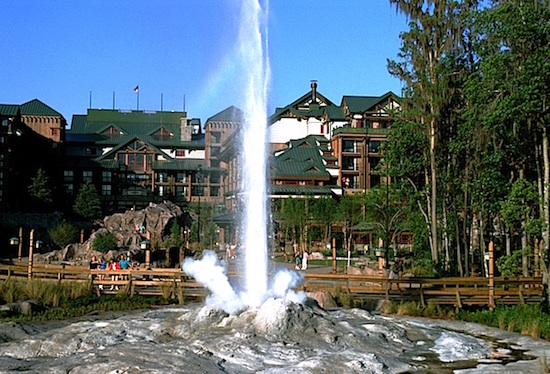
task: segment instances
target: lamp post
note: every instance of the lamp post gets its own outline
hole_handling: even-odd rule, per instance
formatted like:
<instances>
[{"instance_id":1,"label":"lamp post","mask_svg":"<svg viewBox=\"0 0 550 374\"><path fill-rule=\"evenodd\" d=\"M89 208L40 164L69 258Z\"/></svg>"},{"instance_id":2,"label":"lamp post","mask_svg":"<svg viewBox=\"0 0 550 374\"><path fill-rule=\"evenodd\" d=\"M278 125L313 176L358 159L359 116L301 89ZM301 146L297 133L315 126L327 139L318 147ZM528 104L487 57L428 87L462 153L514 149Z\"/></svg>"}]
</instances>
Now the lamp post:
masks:
<instances>
[{"instance_id":1,"label":"lamp post","mask_svg":"<svg viewBox=\"0 0 550 374\"><path fill-rule=\"evenodd\" d=\"M150 268L150 241L148 240L144 240L140 242L140 249L145 251L145 267L148 271Z\"/></svg>"},{"instance_id":2,"label":"lamp post","mask_svg":"<svg viewBox=\"0 0 550 374\"><path fill-rule=\"evenodd\" d=\"M28 271L28 278L31 279L32 277L33 258L33 254L34 248L38 249L42 247L43 242L40 240L34 240L34 229L32 229L30 233L29 242L29 250Z\"/></svg>"}]
</instances>

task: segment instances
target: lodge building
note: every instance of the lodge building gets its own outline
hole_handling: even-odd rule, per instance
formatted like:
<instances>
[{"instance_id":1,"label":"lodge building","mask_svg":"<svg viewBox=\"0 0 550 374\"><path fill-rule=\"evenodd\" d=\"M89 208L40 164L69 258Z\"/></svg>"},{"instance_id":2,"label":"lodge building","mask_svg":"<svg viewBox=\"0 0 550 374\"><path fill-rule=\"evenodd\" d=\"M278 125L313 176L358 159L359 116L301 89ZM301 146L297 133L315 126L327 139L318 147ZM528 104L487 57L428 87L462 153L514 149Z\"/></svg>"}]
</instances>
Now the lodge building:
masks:
<instances>
[{"instance_id":1,"label":"lodge building","mask_svg":"<svg viewBox=\"0 0 550 374\"><path fill-rule=\"evenodd\" d=\"M25 208L30 180L41 166L45 169L56 192L57 205L67 212L72 210L74 199L83 183L92 183L100 196L104 214L143 208L151 202L172 201L181 206L198 203L209 203L213 208L213 219L224 229L235 223L239 209L241 145L244 117L242 110L232 106L206 119L203 132L200 119L188 117L185 111L110 110L89 108L86 114L73 114L70 129L61 114L36 99L21 105L0 105L0 204L4 210L18 211ZM304 196L339 196L368 189L385 182L378 173L377 168L381 161L379 150L391 127L392 111L399 109L399 98L391 92L378 96L343 96L339 106L317 91L317 81L312 81L309 91L288 105L276 109L267 122L268 162L268 195L273 200ZM25 155L29 148L23 144L32 144L36 152L31 163Z\"/></svg>"}]
</instances>

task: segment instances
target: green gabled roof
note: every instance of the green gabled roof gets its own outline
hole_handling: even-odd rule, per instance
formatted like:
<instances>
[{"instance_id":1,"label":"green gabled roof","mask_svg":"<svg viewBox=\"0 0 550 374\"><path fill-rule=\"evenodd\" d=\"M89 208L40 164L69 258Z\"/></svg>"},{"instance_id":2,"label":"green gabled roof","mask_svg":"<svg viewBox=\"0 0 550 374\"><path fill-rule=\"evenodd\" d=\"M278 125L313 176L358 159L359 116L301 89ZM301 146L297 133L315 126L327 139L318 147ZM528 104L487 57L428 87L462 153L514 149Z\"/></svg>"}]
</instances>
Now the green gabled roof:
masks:
<instances>
[{"instance_id":1,"label":"green gabled roof","mask_svg":"<svg viewBox=\"0 0 550 374\"><path fill-rule=\"evenodd\" d=\"M270 124L272 124L279 120L284 114L288 112L292 113L295 117L318 117L322 116L326 107L334 105L330 100L318 92L316 94L317 101L325 105L310 109L300 109L301 106L311 101L312 95L311 89L310 91L299 98L292 103L288 105L283 108L277 108L274 114L269 117L268 122Z\"/></svg>"},{"instance_id":2,"label":"green gabled roof","mask_svg":"<svg viewBox=\"0 0 550 374\"><path fill-rule=\"evenodd\" d=\"M16 116L19 109L19 105L7 104L0 104L0 115L11 116Z\"/></svg>"},{"instance_id":3,"label":"green gabled roof","mask_svg":"<svg viewBox=\"0 0 550 374\"><path fill-rule=\"evenodd\" d=\"M187 118L187 112L173 111L169 112L165 111L150 111L128 110L120 110L88 109L87 118L88 122L136 123L154 124L175 123L179 125L181 118Z\"/></svg>"},{"instance_id":4,"label":"green gabled roof","mask_svg":"<svg viewBox=\"0 0 550 374\"><path fill-rule=\"evenodd\" d=\"M67 129L67 135L71 132L76 133L82 133L87 132L83 129L85 129L87 116L85 115L73 115L70 129Z\"/></svg>"},{"instance_id":5,"label":"green gabled roof","mask_svg":"<svg viewBox=\"0 0 550 374\"><path fill-rule=\"evenodd\" d=\"M109 169L114 169L118 170L119 168L120 163L118 160L112 159L104 159L99 161L102 168Z\"/></svg>"},{"instance_id":6,"label":"green gabled roof","mask_svg":"<svg viewBox=\"0 0 550 374\"><path fill-rule=\"evenodd\" d=\"M122 143L126 143L137 137L148 144L158 147L168 147L200 149L204 149L204 138L202 134L192 136L192 140L181 142L181 119L185 118L186 112L123 111L112 110L88 109L88 115L74 115L70 129L67 133L67 142L93 140L99 145L108 146L116 146ZM173 135L160 137L153 134L162 129ZM111 127L117 129L122 134L113 134L103 133ZM84 136L92 134L98 136L94 138Z\"/></svg>"},{"instance_id":7,"label":"green gabled roof","mask_svg":"<svg viewBox=\"0 0 550 374\"><path fill-rule=\"evenodd\" d=\"M326 195L330 195L333 193L333 189L338 189L338 186L316 186L284 185L269 185L269 193L272 195L299 195L303 196Z\"/></svg>"},{"instance_id":8,"label":"green gabled roof","mask_svg":"<svg viewBox=\"0 0 550 374\"><path fill-rule=\"evenodd\" d=\"M156 146L139 137L132 136L128 136L124 141L118 142L116 146L115 146L108 152L96 158L97 161L112 159L112 157L119 149L126 147L130 143L137 140L143 142L147 146L151 147L155 152L155 153L160 154L168 158L171 157Z\"/></svg>"},{"instance_id":9,"label":"green gabled roof","mask_svg":"<svg viewBox=\"0 0 550 374\"><path fill-rule=\"evenodd\" d=\"M347 106L350 113L362 113L368 111L373 110L375 106L382 102L387 101L388 97L392 97L398 100L398 97L392 92L390 91L381 96L343 96L342 101L341 107Z\"/></svg>"},{"instance_id":10,"label":"green gabled roof","mask_svg":"<svg viewBox=\"0 0 550 374\"><path fill-rule=\"evenodd\" d=\"M203 166L203 170L207 169L204 168L205 160L203 159L177 159L175 160L171 160L153 161L152 166L154 170L181 170L196 171L199 166Z\"/></svg>"},{"instance_id":11,"label":"green gabled roof","mask_svg":"<svg viewBox=\"0 0 550 374\"><path fill-rule=\"evenodd\" d=\"M49 106L37 99L34 99L21 105L20 106L22 115L30 115L53 116L58 116L62 117L62 115L58 112Z\"/></svg>"},{"instance_id":12,"label":"green gabled roof","mask_svg":"<svg viewBox=\"0 0 550 374\"><path fill-rule=\"evenodd\" d=\"M236 122L240 123L244 122L244 112L235 106L231 106L220 112L209 118L208 118L207 122Z\"/></svg>"},{"instance_id":13,"label":"green gabled roof","mask_svg":"<svg viewBox=\"0 0 550 374\"><path fill-rule=\"evenodd\" d=\"M345 120L346 118L345 113L342 107L334 105L330 105L326 107L325 106L324 110L329 120Z\"/></svg>"},{"instance_id":14,"label":"green gabled roof","mask_svg":"<svg viewBox=\"0 0 550 374\"><path fill-rule=\"evenodd\" d=\"M312 135L301 139L293 140L289 141L289 148L277 152L270 160L270 171L272 176L279 177L288 177L319 178L330 178L324 161L328 159L333 160L332 156L323 156L323 152L327 150L328 141L324 136L316 135Z\"/></svg>"}]
</instances>

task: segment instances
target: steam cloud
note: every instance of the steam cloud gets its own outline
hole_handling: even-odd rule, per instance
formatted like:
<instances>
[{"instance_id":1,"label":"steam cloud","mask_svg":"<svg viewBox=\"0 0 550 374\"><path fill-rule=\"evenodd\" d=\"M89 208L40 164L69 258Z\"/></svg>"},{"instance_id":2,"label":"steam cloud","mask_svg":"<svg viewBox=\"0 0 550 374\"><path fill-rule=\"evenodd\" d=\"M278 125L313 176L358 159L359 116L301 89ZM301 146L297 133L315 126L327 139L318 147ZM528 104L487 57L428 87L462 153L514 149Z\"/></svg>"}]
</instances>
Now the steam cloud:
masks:
<instances>
[{"instance_id":1,"label":"steam cloud","mask_svg":"<svg viewBox=\"0 0 550 374\"><path fill-rule=\"evenodd\" d=\"M218 259L214 251L204 251L201 260L196 260L188 257L182 264L183 271L205 286L211 293L207 298L205 303L209 307L222 310L229 314L235 314L245 309L252 307L256 307L255 301L250 301L250 297L246 293L234 289L229 280L225 267ZM298 303L302 303L306 298L304 291L295 292L294 288L298 287L303 281L304 275L284 268L276 273L267 291L262 298L262 303L270 297L281 298Z\"/></svg>"}]
</instances>

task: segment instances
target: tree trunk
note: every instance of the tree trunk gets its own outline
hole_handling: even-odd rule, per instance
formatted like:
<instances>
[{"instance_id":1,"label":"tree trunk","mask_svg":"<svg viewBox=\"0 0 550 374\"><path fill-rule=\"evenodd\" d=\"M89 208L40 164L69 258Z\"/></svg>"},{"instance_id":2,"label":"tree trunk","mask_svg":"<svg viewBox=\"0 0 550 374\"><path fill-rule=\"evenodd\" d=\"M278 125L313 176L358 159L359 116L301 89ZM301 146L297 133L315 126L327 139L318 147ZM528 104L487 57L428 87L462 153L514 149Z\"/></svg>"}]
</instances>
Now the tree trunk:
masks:
<instances>
[{"instance_id":1,"label":"tree trunk","mask_svg":"<svg viewBox=\"0 0 550 374\"><path fill-rule=\"evenodd\" d=\"M431 119L430 124L430 163L431 185L431 237L432 243L431 247L432 251L432 259L436 264L439 263L438 252L437 229L437 196L436 173L436 158L435 151L436 137L435 128L436 126L435 119Z\"/></svg>"}]
</instances>

